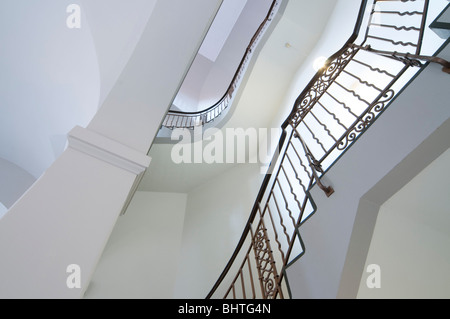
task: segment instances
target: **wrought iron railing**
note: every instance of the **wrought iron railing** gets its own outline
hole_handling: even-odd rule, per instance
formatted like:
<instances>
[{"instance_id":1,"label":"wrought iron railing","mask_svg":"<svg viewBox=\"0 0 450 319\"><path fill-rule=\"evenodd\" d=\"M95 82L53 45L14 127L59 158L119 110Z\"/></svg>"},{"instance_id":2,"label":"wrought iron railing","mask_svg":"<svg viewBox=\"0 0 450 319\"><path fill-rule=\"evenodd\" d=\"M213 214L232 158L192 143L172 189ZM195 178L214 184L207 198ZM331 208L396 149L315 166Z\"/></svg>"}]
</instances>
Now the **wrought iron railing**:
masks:
<instances>
[{"instance_id":1,"label":"wrought iron railing","mask_svg":"<svg viewBox=\"0 0 450 319\"><path fill-rule=\"evenodd\" d=\"M335 190L321 183L321 175L378 117L412 76L418 71L424 60L442 63L445 72L450 65L446 60L420 55L426 22L429 0L370 0L373 6L368 9L368 0L363 0L354 32L342 49L328 59L326 64L316 75L297 99L291 113L282 126L283 130L276 155L271 164L271 172L266 175L250 216L236 250L207 298L284 298L289 296L289 289L284 279L285 269L304 254L305 249L298 229L314 214L316 208L308 192L316 183L330 197ZM362 21L368 21L364 34L360 35ZM355 43L358 37L362 38L360 45Z\"/></svg>"},{"instance_id":2,"label":"wrought iron railing","mask_svg":"<svg viewBox=\"0 0 450 319\"><path fill-rule=\"evenodd\" d=\"M244 55L224 95L213 105L204 110L195 112L189 112L169 110L161 126L171 129L178 128L187 128L192 129L197 126L202 126L215 120L227 110L231 103L239 86L255 50L261 39L274 17L278 10L282 0L274 0L272 3L268 13L265 18L256 31L247 47Z\"/></svg>"}]
</instances>

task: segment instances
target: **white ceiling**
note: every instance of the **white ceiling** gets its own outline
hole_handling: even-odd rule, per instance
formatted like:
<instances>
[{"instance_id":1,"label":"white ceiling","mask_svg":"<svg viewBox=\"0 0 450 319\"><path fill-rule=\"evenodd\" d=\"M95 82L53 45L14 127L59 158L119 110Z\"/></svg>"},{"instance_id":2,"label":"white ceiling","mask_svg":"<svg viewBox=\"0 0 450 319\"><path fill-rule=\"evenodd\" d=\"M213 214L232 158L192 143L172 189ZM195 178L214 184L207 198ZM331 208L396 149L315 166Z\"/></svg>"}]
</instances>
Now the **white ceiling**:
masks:
<instances>
[{"instance_id":1,"label":"white ceiling","mask_svg":"<svg viewBox=\"0 0 450 319\"><path fill-rule=\"evenodd\" d=\"M155 0L114 0L78 1L81 6L81 29L69 29L66 24L66 20L69 15L66 11L67 7L73 1L63 0L59 1L51 0L27 1L3 0L0 4L0 39L2 46L0 53L0 157L17 165L38 178L62 152L66 146L67 134L75 125L85 127L97 112L98 108L116 81L133 50L152 11Z\"/></svg>"}]
</instances>

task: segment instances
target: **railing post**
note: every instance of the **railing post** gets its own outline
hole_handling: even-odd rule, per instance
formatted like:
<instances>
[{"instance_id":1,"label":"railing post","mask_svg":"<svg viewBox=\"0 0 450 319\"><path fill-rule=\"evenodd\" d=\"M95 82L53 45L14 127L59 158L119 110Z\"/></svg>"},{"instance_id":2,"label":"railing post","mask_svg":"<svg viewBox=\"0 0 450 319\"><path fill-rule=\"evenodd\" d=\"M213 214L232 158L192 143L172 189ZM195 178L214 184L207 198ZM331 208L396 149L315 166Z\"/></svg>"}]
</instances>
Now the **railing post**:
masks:
<instances>
[{"instance_id":1,"label":"railing post","mask_svg":"<svg viewBox=\"0 0 450 319\"><path fill-rule=\"evenodd\" d=\"M325 186L321 181L318 172L323 174L323 170L319 161L317 161L302 138L295 125L291 124L294 130L295 131L294 136L298 138L302 146L312 171L312 173L320 189L322 189L325 193L327 197L329 197L335 192L333 188L330 186Z\"/></svg>"}]
</instances>

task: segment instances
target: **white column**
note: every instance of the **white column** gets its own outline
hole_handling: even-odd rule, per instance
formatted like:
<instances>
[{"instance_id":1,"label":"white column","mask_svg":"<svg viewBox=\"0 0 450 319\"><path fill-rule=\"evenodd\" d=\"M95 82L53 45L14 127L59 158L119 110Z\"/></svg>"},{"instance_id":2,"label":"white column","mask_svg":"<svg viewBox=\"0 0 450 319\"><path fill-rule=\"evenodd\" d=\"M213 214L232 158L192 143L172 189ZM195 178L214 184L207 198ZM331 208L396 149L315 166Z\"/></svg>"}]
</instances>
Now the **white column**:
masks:
<instances>
[{"instance_id":1,"label":"white column","mask_svg":"<svg viewBox=\"0 0 450 319\"><path fill-rule=\"evenodd\" d=\"M69 134L69 147L0 221L0 298L79 298L83 296L101 254L118 217L125 209L145 170L151 164L147 153L166 113L183 79L222 0L166 0L157 1L141 38L116 84L87 128L76 127ZM67 273L67 267L74 264L80 267L81 288L71 288L67 286L67 279L76 284L76 273Z\"/></svg>"},{"instance_id":2,"label":"white column","mask_svg":"<svg viewBox=\"0 0 450 319\"><path fill-rule=\"evenodd\" d=\"M126 205L130 192L150 163L150 158L112 140L86 129L77 127L69 133L69 146L63 154L35 184L9 211L0 222L0 298L80 298L86 289L99 258L118 217ZM81 288L69 288L66 282L76 283L75 272L67 272L67 267L73 263L80 267Z\"/></svg>"}]
</instances>

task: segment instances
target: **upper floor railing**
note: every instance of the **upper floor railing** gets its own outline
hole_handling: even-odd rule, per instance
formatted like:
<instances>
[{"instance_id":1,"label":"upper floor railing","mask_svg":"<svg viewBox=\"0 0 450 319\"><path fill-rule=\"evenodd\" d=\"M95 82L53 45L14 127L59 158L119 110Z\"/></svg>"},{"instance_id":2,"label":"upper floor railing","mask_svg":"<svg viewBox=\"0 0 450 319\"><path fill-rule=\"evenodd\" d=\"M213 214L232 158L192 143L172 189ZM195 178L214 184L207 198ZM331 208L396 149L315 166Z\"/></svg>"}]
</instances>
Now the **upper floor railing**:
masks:
<instances>
[{"instance_id":1,"label":"upper floor railing","mask_svg":"<svg viewBox=\"0 0 450 319\"><path fill-rule=\"evenodd\" d=\"M207 298L289 298L289 290L285 278L285 269L306 252L300 233L301 226L315 213L316 207L309 194L310 188L317 184L330 197L335 190L321 183L320 179L325 170L369 127L395 97L426 61L441 63L445 72L449 72L450 63L439 58L420 55L426 28L429 0L370 0L373 5L369 8L369 0L363 0L353 34L341 49L327 60L326 65L320 69L295 102L292 111L282 126L283 131L269 172L266 176L240 240L234 253ZM367 20L367 27L363 30L362 25Z\"/></svg>"},{"instance_id":2,"label":"upper floor railing","mask_svg":"<svg viewBox=\"0 0 450 319\"><path fill-rule=\"evenodd\" d=\"M272 3L268 13L265 18L256 31L247 47L244 55L224 95L213 105L204 110L195 112L188 112L169 110L161 126L171 129L178 128L187 128L192 129L197 126L202 126L213 121L223 114L225 110L229 107L239 86L248 66L254 51L278 10L282 0L274 0Z\"/></svg>"}]
</instances>

